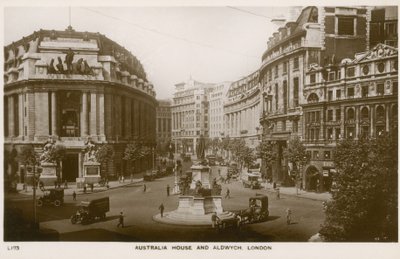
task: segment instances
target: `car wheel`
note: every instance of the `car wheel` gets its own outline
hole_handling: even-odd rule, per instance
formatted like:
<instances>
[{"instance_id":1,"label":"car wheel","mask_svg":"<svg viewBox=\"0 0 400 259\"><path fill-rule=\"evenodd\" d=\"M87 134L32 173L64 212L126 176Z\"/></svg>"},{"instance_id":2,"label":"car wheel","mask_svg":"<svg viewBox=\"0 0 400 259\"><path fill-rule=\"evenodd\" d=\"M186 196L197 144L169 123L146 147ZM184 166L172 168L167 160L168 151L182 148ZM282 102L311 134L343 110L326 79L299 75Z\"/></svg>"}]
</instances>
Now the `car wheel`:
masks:
<instances>
[{"instance_id":1,"label":"car wheel","mask_svg":"<svg viewBox=\"0 0 400 259\"><path fill-rule=\"evenodd\" d=\"M36 205L40 207L43 206L43 201L39 199L38 201L37 199Z\"/></svg>"},{"instance_id":2,"label":"car wheel","mask_svg":"<svg viewBox=\"0 0 400 259\"><path fill-rule=\"evenodd\" d=\"M55 206L58 207L61 205L61 201L59 200L55 200L54 203Z\"/></svg>"},{"instance_id":3,"label":"car wheel","mask_svg":"<svg viewBox=\"0 0 400 259\"><path fill-rule=\"evenodd\" d=\"M71 217L71 222L72 224L76 224L77 222L77 218L74 216Z\"/></svg>"}]
</instances>

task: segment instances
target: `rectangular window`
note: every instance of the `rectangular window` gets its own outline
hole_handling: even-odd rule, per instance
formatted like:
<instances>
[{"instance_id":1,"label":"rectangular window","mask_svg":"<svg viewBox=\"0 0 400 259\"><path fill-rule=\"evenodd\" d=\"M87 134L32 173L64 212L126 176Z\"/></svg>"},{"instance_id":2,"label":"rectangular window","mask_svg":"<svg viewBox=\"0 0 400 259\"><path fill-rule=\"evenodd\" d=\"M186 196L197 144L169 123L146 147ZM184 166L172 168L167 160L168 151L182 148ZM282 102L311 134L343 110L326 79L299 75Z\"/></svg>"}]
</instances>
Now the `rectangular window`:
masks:
<instances>
[{"instance_id":1,"label":"rectangular window","mask_svg":"<svg viewBox=\"0 0 400 259\"><path fill-rule=\"evenodd\" d=\"M380 95L384 95L384 84L378 84L377 87L377 94Z\"/></svg>"},{"instance_id":2,"label":"rectangular window","mask_svg":"<svg viewBox=\"0 0 400 259\"><path fill-rule=\"evenodd\" d=\"M354 20L356 20L352 17L339 17L337 18L338 24L338 35L354 35Z\"/></svg>"},{"instance_id":3,"label":"rectangular window","mask_svg":"<svg viewBox=\"0 0 400 259\"><path fill-rule=\"evenodd\" d=\"M329 72L328 79L328 81L334 81L335 79L335 72Z\"/></svg>"},{"instance_id":4,"label":"rectangular window","mask_svg":"<svg viewBox=\"0 0 400 259\"><path fill-rule=\"evenodd\" d=\"M298 69L299 67L299 59L297 56L295 59L294 57L293 69Z\"/></svg>"},{"instance_id":5,"label":"rectangular window","mask_svg":"<svg viewBox=\"0 0 400 259\"><path fill-rule=\"evenodd\" d=\"M331 152L329 151L324 151L324 159L330 159L331 157Z\"/></svg>"},{"instance_id":6,"label":"rectangular window","mask_svg":"<svg viewBox=\"0 0 400 259\"><path fill-rule=\"evenodd\" d=\"M327 120L329 121L333 121L333 110L328 110L327 113Z\"/></svg>"},{"instance_id":7,"label":"rectangular window","mask_svg":"<svg viewBox=\"0 0 400 259\"><path fill-rule=\"evenodd\" d=\"M287 72L287 62L283 62L283 74L286 74Z\"/></svg>"},{"instance_id":8,"label":"rectangular window","mask_svg":"<svg viewBox=\"0 0 400 259\"><path fill-rule=\"evenodd\" d=\"M278 65L276 65L275 68L275 78L279 77L278 76Z\"/></svg>"},{"instance_id":9,"label":"rectangular window","mask_svg":"<svg viewBox=\"0 0 400 259\"><path fill-rule=\"evenodd\" d=\"M299 78L295 77L293 80L293 92L294 106L297 107L299 106Z\"/></svg>"},{"instance_id":10,"label":"rectangular window","mask_svg":"<svg viewBox=\"0 0 400 259\"><path fill-rule=\"evenodd\" d=\"M286 122L284 119L282 122L282 131L286 131Z\"/></svg>"},{"instance_id":11,"label":"rectangular window","mask_svg":"<svg viewBox=\"0 0 400 259\"><path fill-rule=\"evenodd\" d=\"M367 86L362 86L362 97L368 97L368 91L369 87Z\"/></svg>"},{"instance_id":12,"label":"rectangular window","mask_svg":"<svg viewBox=\"0 0 400 259\"><path fill-rule=\"evenodd\" d=\"M336 109L336 121L340 121L341 119L341 110L340 109Z\"/></svg>"},{"instance_id":13,"label":"rectangular window","mask_svg":"<svg viewBox=\"0 0 400 259\"><path fill-rule=\"evenodd\" d=\"M327 139L332 140L333 138L333 129L332 128L328 128L327 133Z\"/></svg>"},{"instance_id":14,"label":"rectangular window","mask_svg":"<svg viewBox=\"0 0 400 259\"><path fill-rule=\"evenodd\" d=\"M278 108L278 84L275 84L275 102L276 106L275 109L277 112Z\"/></svg>"},{"instance_id":15,"label":"rectangular window","mask_svg":"<svg viewBox=\"0 0 400 259\"><path fill-rule=\"evenodd\" d=\"M270 82L272 79L272 71L270 68L268 71L268 78Z\"/></svg>"},{"instance_id":16,"label":"rectangular window","mask_svg":"<svg viewBox=\"0 0 400 259\"><path fill-rule=\"evenodd\" d=\"M351 68L347 68L347 77L354 77L355 75L355 67L349 67Z\"/></svg>"},{"instance_id":17,"label":"rectangular window","mask_svg":"<svg viewBox=\"0 0 400 259\"><path fill-rule=\"evenodd\" d=\"M328 101L332 101L333 99L333 91L328 91Z\"/></svg>"},{"instance_id":18,"label":"rectangular window","mask_svg":"<svg viewBox=\"0 0 400 259\"><path fill-rule=\"evenodd\" d=\"M354 89L355 88L351 87L347 89L347 96L350 97L354 97Z\"/></svg>"},{"instance_id":19,"label":"rectangular window","mask_svg":"<svg viewBox=\"0 0 400 259\"><path fill-rule=\"evenodd\" d=\"M341 99L341 91L342 90L338 89L336 91L336 99Z\"/></svg>"},{"instance_id":20,"label":"rectangular window","mask_svg":"<svg viewBox=\"0 0 400 259\"><path fill-rule=\"evenodd\" d=\"M340 128L336 128L335 131L335 136L336 140L339 140L341 137Z\"/></svg>"},{"instance_id":21,"label":"rectangular window","mask_svg":"<svg viewBox=\"0 0 400 259\"><path fill-rule=\"evenodd\" d=\"M392 91L393 95L396 95L397 97L398 91L398 82L393 82Z\"/></svg>"},{"instance_id":22,"label":"rectangular window","mask_svg":"<svg viewBox=\"0 0 400 259\"><path fill-rule=\"evenodd\" d=\"M320 113L318 110L316 113L316 122L319 123L320 121Z\"/></svg>"},{"instance_id":23,"label":"rectangular window","mask_svg":"<svg viewBox=\"0 0 400 259\"><path fill-rule=\"evenodd\" d=\"M311 74L310 77L310 83L312 84L316 82L316 74Z\"/></svg>"},{"instance_id":24,"label":"rectangular window","mask_svg":"<svg viewBox=\"0 0 400 259\"><path fill-rule=\"evenodd\" d=\"M298 131L298 121L293 121L292 124L292 131L293 133L297 133Z\"/></svg>"},{"instance_id":25,"label":"rectangular window","mask_svg":"<svg viewBox=\"0 0 400 259\"><path fill-rule=\"evenodd\" d=\"M317 151L313 151L313 158L315 159L319 159L319 152Z\"/></svg>"}]
</instances>

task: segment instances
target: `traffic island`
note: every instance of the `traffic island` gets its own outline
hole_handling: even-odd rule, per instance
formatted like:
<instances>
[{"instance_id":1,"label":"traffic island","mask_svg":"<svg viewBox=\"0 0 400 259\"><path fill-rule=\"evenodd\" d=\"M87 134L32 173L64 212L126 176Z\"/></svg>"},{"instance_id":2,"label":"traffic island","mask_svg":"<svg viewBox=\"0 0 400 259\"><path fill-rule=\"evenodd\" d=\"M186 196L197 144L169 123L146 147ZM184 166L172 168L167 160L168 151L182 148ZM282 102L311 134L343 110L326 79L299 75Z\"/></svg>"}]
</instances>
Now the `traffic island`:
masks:
<instances>
[{"instance_id":1,"label":"traffic island","mask_svg":"<svg viewBox=\"0 0 400 259\"><path fill-rule=\"evenodd\" d=\"M210 226L212 222L211 218L214 213L222 220L225 219L232 219L236 216L232 213L223 211L222 203L221 188L215 182L211 187L210 174L211 169L204 160L202 160L191 167L192 172L190 181L185 182L186 186L182 186L177 209L173 211L164 213L163 217L159 214L152 216L154 220L161 223L180 225L201 226Z\"/></svg>"}]
</instances>

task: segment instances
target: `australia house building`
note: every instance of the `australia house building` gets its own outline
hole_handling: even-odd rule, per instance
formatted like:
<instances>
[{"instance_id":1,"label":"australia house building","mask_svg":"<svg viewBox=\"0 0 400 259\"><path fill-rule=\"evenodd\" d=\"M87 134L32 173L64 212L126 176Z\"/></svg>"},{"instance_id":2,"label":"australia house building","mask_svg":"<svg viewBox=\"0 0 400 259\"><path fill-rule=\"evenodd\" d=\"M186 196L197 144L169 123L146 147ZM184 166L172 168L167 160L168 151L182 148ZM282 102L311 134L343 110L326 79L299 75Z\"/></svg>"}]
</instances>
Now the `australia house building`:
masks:
<instances>
[{"instance_id":1,"label":"australia house building","mask_svg":"<svg viewBox=\"0 0 400 259\"><path fill-rule=\"evenodd\" d=\"M59 178L63 181L75 182L77 178L82 177L83 151L88 140L97 146L107 144L112 146L115 154L105 173L109 178L123 174L130 174L133 166L122 159L126 144L132 141L139 141L150 147L154 147L156 138L155 123L157 103L153 86L148 80L145 72L138 59L126 49L100 33L78 32L69 27L66 31L42 30L38 31L4 47L4 117L5 155L9 158L6 162L7 175L18 175L18 182L25 182L25 176L29 176L18 163L15 157L24 145L33 146L36 152L40 154L45 143L50 139L66 147L66 153L61 163L62 169ZM136 170L143 170L151 166L151 154L135 164Z\"/></svg>"},{"instance_id":2,"label":"australia house building","mask_svg":"<svg viewBox=\"0 0 400 259\"><path fill-rule=\"evenodd\" d=\"M226 95L226 101L223 106L224 112L225 132L223 137L237 138L241 138L245 140L247 146L254 148L258 146L259 142L260 126L259 118L260 114L260 97L259 76L259 72L257 71L237 81L232 82Z\"/></svg>"},{"instance_id":3,"label":"australia house building","mask_svg":"<svg viewBox=\"0 0 400 259\"><path fill-rule=\"evenodd\" d=\"M306 102L302 105L304 118L304 124L303 139L311 158L310 164L304 172L305 186L306 190L329 191L332 183L331 176L336 172L333 161L333 151L336 146L337 141L344 139L353 139L357 140L364 137L373 138L385 132L392 133L397 132L398 118L397 112L398 94L398 49L380 43L372 49L366 52L358 54L351 59L343 59L338 65L312 66L307 70L304 91Z\"/></svg>"},{"instance_id":4,"label":"australia house building","mask_svg":"<svg viewBox=\"0 0 400 259\"><path fill-rule=\"evenodd\" d=\"M303 8L296 21L288 21L279 28L269 39L266 50L262 57L262 64L259 71L262 105L262 115L260 120L263 130L263 140L271 143L277 156L270 172L266 172L267 177L277 183L290 183L290 165L283 155L288 142L291 138L298 137L303 140L304 134L304 113L301 105L307 102L308 97L304 91L306 82L305 76L310 67L316 65L321 66L325 64L337 63L341 60L354 54L368 50L369 44L369 31L370 9L363 7L316 7L311 6ZM306 179L301 179L304 187Z\"/></svg>"}]
</instances>

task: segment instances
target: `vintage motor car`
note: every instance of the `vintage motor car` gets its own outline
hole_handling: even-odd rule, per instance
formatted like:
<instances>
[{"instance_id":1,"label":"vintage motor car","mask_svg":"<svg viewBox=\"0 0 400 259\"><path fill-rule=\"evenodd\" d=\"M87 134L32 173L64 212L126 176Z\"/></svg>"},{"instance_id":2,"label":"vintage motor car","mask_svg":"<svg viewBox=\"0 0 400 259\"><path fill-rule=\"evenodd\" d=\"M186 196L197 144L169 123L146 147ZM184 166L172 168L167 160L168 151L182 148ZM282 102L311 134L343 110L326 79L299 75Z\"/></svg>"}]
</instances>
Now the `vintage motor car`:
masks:
<instances>
[{"instance_id":1,"label":"vintage motor car","mask_svg":"<svg viewBox=\"0 0 400 259\"><path fill-rule=\"evenodd\" d=\"M109 197L105 197L103 198L96 199L89 201L83 201L81 202L81 206L75 214L71 216L71 223L74 224L79 223L83 224L87 224L92 222L97 219L102 219L103 221L106 217L106 214L109 210Z\"/></svg>"},{"instance_id":2,"label":"vintage motor car","mask_svg":"<svg viewBox=\"0 0 400 259\"><path fill-rule=\"evenodd\" d=\"M250 198L249 199L249 208L245 210L239 212L239 214L241 218L242 223L250 223L262 221L267 220L269 215L268 204L268 197L265 195L257 194L257 195Z\"/></svg>"},{"instance_id":3,"label":"vintage motor car","mask_svg":"<svg viewBox=\"0 0 400 259\"><path fill-rule=\"evenodd\" d=\"M243 173L242 180L243 186L246 188L256 189L260 189L261 187L260 180L259 182L260 177L259 175L250 173L245 173L244 175Z\"/></svg>"},{"instance_id":4,"label":"vintage motor car","mask_svg":"<svg viewBox=\"0 0 400 259\"><path fill-rule=\"evenodd\" d=\"M64 189L60 188L55 188L57 189L49 189L45 190L44 188L44 195L41 197L36 201L36 205L40 207L40 206L47 205L51 204L57 207L61 206L64 202Z\"/></svg>"}]
</instances>

